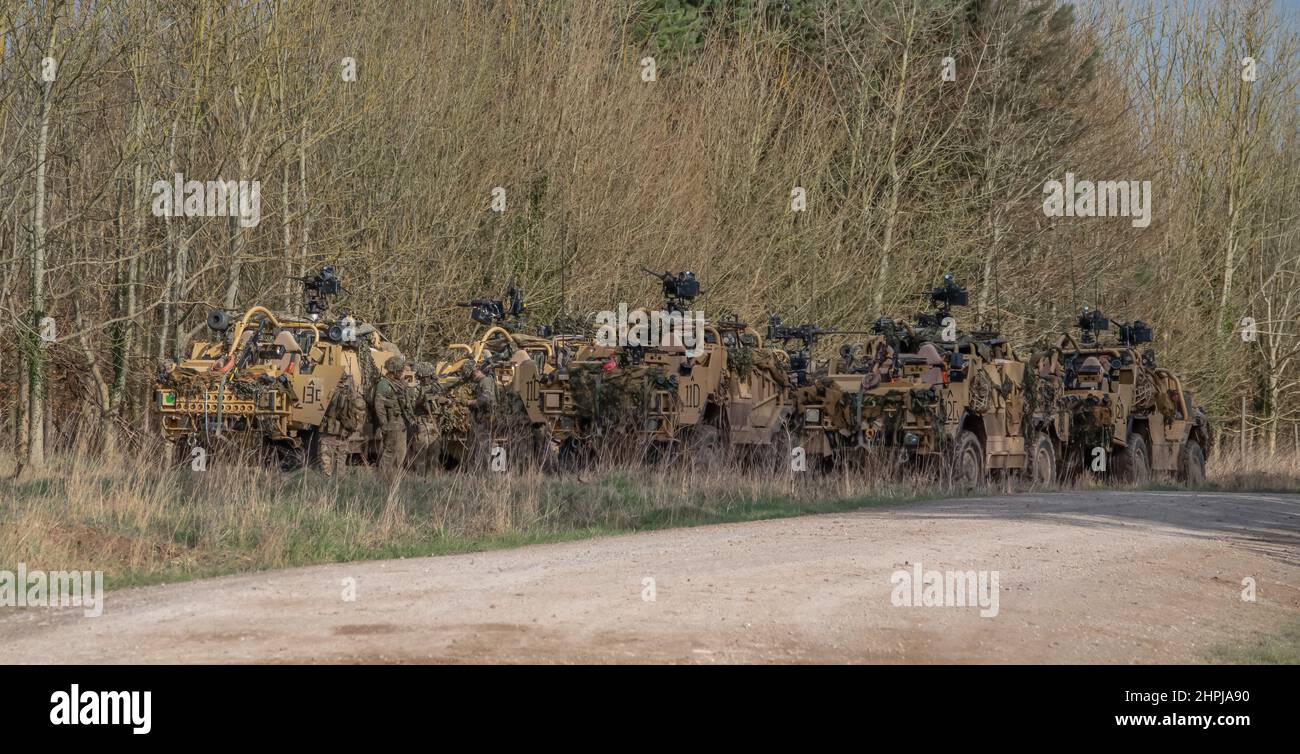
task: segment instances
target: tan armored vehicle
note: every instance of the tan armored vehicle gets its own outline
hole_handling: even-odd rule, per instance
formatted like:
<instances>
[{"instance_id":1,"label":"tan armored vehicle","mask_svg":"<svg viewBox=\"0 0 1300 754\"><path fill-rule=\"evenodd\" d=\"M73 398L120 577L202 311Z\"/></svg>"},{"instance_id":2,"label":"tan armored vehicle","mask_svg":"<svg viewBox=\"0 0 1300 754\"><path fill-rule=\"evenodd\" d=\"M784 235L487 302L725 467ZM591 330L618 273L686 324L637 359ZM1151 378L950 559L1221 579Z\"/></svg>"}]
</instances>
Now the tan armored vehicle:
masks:
<instances>
[{"instance_id":1,"label":"tan armored vehicle","mask_svg":"<svg viewBox=\"0 0 1300 754\"><path fill-rule=\"evenodd\" d=\"M768 322L767 339L769 344L782 344L777 363L785 375L784 385L791 405L786 426L791 446L802 448L814 467L829 469L839 465L855 431L848 413L844 411L846 391L859 391L872 356L883 342L877 335L863 345L846 343L841 346L838 360L814 360L813 347L825 336L868 334L863 332L824 329L812 324L787 326L779 315L771 315Z\"/></svg>"},{"instance_id":2,"label":"tan armored vehicle","mask_svg":"<svg viewBox=\"0 0 1300 754\"><path fill-rule=\"evenodd\" d=\"M836 369L815 380L801 397L802 416L796 415L809 455L832 455L838 462L861 453L893 451L912 461L948 469L955 480L968 485L982 481L990 470L1015 471L1043 483L1055 480L1061 443L1058 412L1040 400L1038 380L1004 337L994 331L965 332L957 328L950 307L966 305L967 292L946 275L944 285L929 294L938 310L919 316L914 324L886 319L876 322L877 336L861 353L842 353Z\"/></svg>"},{"instance_id":3,"label":"tan armored vehicle","mask_svg":"<svg viewBox=\"0 0 1300 754\"><path fill-rule=\"evenodd\" d=\"M258 450L272 449L286 466L309 464L328 408L342 389L364 397L379 368L399 350L373 327L345 314L329 321L325 319L329 299L342 289L329 266L304 280L307 315L280 314L256 305L236 317L221 309L209 312L208 325L215 335L211 340L196 340L185 359L160 373L156 395L162 433L185 456L194 445L209 451L235 446ZM350 454L365 456L369 451L362 410L362 425L346 432Z\"/></svg>"},{"instance_id":4,"label":"tan armored vehicle","mask_svg":"<svg viewBox=\"0 0 1300 754\"><path fill-rule=\"evenodd\" d=\"M1152 341L1152 332L1142 321L1117 325L1118 336L1114 343L1100 343L1113 324L1098 311L1085 309L1076 324L1081 333L1078 342L1068 333L1062 336L1051 358L1057 363L1047 368L1061 381L1060 404L1065 410L1067 445L1064 458L1072 475L1087 469L1128 481L1144 482L1156 472L1198 485L1205 480L1205 458L1211 446L1211 434L1203 411L1193 403L1193 395L1171 371L1157 366L1153 350L1139 351L1138 346Z\"/></svg>"},{"instance_id":5,"label":"tan armored vehicle","mask_svg":"<svg viewBox=\"0 0 1300 754\"><path fill-rule=\"evenodd\" d=\"M702 313L690 311L690 304L701 292L693 273L652 273L661 280L667 302L664 309L656 312L620 310L617 319L646 323L647 331L630 338L612 325L593 335L552 337L552 359L513 373L530 420L567 456L632 459L688 450L696 457L769 446L782 439L790 406L783 370L773 366L777 357L764 348L761 335L740 321L705 322Z\"/></svg>"},{"instance_id":6,"label":"tan armored vehicle","mask_svg":"<svg viewBox=\"0 0 1300 754\"><path fill-rule=\"evenodd\" d=\"M461 466L476 454L484 455L499 447L505 449L509 467L548 463L555 450L549 428L539 412L541 384L562 367L563 360L590 343L590 337L578 335L552 335L544 326L537 335L524 332L525 310L522 291L512 286L507 293L508 301L475 298L467 304L472 319L486 327L466 343L451 343L435 366L436 377L448 402L447 424L443 436L445 466ZM495 384L495 406L489 413L475 417L470 407L479 388L471 377L476 369L491 376Z\"/></svg>"}]
</instances>

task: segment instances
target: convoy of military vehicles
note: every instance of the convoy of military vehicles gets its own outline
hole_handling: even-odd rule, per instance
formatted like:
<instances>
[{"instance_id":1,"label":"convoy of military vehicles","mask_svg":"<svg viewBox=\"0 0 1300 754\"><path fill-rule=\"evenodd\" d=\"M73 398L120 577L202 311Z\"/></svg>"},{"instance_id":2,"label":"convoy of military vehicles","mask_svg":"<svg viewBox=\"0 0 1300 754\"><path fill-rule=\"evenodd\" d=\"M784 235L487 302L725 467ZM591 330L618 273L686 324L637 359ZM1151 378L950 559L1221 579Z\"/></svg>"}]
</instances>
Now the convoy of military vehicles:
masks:
<instances>
[{"instance_id":1,"label":"convoy of military vehicles","mask_svg":"<svg viewBox=\"0 0 1300 754\"><path fill-rule=\"evenodd\" d=\"M666 301L661 310L634 310L616 331L586 323L529 327L522 292L512 287L505 300L477 299L465 304L479 330L469 342L448 344L437 361L408 360L377 327L332 304L344 290L331 267L303 279L304 312L290 315L256 305L244 312L212 311L207 322L214 335L193 344L186 360L163 367L156 396L161 428L183 459L194 453L230 450L272 457L285 468L310 465L331 474L340 465L378 465L390 472L427 473L440 469L560 468L603 460L710 463L720 460L775 470L829 470L861 466L873 458L916 467L963 485L975 485L994 473L1011 473L1038 485L1071 480L1083 474L1137 483L1157 475L1200 484L1212 439L1204 414L1178 376L1155 363L1151 329L1139 321L1113 324L1099 312L1086 308L1071 331L1022 354L995 328L959 330L952 309L967 305L968 293L949 276L928 295L931 309L908 319L879 318L869 331L841 331L810 324L791 326L773 314L763 332L737 319L707 321L689 309L701 290L693 273L659 273ZM840 340L832 356L820 346Z\"/></svg>"}]
</instances>

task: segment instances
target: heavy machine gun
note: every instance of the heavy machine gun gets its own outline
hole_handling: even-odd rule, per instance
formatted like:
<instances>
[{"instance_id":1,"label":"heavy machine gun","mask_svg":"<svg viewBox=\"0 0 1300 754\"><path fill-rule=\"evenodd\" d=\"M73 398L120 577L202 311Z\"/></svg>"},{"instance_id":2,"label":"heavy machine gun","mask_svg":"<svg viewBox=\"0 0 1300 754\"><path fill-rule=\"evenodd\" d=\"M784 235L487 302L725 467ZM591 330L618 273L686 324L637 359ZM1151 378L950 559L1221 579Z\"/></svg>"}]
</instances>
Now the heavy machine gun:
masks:
<instances>
[{"instance_id":1,"label":"heavy machine gun","mask_svg":"<svg viewBox=\"0 0 1300 754\"><path fill-rule=\"evenodd\" d=\"M785 325L780 315L771 315L768 322L766 340L777 341L787 344L793 341L799 341L800 347L784 348L789 358L788 370L797 385L802 386L809 384L808 373L812 363L811 351L816 342L824 336L836 334L857 335L871 334L865 331L840 330L824 328L811 324Z\"/></svg>"},{"instance_id":2,"label":"heavy machine gun","mask_svg":"<svg viewBox=\"0 0 1300 754\"><path fill-rule=\"evenodd\" d=\"M512 285L507 290L506 300L479 298L472 299L468 302L456 304L461 307L470 309L470 317L474 321L487 326L499 326L511 331L518 327L526 316L523 290Z\"/></svg>"},{"instance_id":3,"label":"heavy machine gun","mask_svg":"<svg viewBox=\"0 0 1300 754\"><path fill-rule=\"evenodd\" d=\"M969 295L966 288L956 283L953 275L949 273L944 275L943 284L925 293L930 303L931 307L934 311L918 314L916 318L917 324L923 327L936 328L943 327L943 321L952 315L952 307L969 305Z\"/></svg>"},{"instance_id":4,"label":"heavy machine gun","mask_svg":"<svg viewBox=\"0 0 1300 754\"><path fill-rule=\"evenodd\" d=\"M341 293L349 293L342 285L340 280L331 265L324 265L320 271L304 277L298 277L290 278L302 282L304 294L304 310L313 321L318 319L328 311L334 298Z\"/></svg>"},{"instance_id":5,"label":"heavy machine gun","mask_svg":"<svg viewBox=\"0 0 1300 754\"><path fill-rule=\"evenodd\" d=\"M659 279L662 283L663 291L666 301L666 309L670 312L683 312L687 310L694 299L703 294L698 280L692 271L684 271L674 274L667 271L660 273L642 266L643 271Z\"/></svg>"}]
</instances>

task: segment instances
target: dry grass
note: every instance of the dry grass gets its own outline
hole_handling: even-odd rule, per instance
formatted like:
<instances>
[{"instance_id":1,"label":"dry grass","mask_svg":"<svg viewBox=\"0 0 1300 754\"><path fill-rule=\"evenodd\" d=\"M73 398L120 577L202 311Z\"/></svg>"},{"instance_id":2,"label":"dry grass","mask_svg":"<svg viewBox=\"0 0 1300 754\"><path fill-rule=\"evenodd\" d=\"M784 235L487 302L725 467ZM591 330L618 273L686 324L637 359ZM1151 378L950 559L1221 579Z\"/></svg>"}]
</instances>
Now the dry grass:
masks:
<instances>
[{"instance_id":1,"label":"dry grass","mask_svg":"<svg viewBox=\"0 0 1300 754\"><path fill-rule=\"evenodd\" d=\"M1253 451L1249 449L1243 454L1238 448L1225 448L1218 449L1207 461L1207 477L1211 488L1227 491L1255 491L1300 492L1300 450L1279 451L1271 454L1266 451Z\"/></svg>"},{"instance_id":2,"label":"dry grass","mask_svg":"<svg viewBox=\"0 0 1300 754\"><path fill-rule=\"evenodd\" d=\"M777 475L629 466L574 474L447 474L432 478L408 478L391 488L366 470L354 469L331 481L314 472L285 474L265 469L215 466L205 473L169 468L160 460L140 457L101 459L63 456L42 473L9 480L0 481L0 567L13 567L17 562L55 564L62 568L104 570L112 584L143 583L324 562L445 553L675 525L749 519L849 508L916 497L915 486L900 478L868 480L864 475Z\"/></svg>"},{"instance_id":3,"label":"dry grass","mask_svg":"<svg viewBox=\"0 0 1300 754\"><path fill-rule=\"evenodd\" d=\"M207 473L173 469L156 456L101 459L63 455L46 472L13 480L7 467L0 485L0 568L14 568L19 561L30 566L103 570L111 585L140 584L327 562L452 553L665 527L739 521L860 508L957 494L954 485L882 463L846 472L773 473L734 466L606 465L579 473L449 473L431 478L404 478L398 486L388 486L367 470L356 468L331 481L314 472L281 473L269 469L214 465ZM1240 459L1226 453L1210 460L1212 488L1300 491L1300 459L1293 455ZM981 493L1014 492L1016 480L1001 477Z\"/></svg>"}]
</instances>

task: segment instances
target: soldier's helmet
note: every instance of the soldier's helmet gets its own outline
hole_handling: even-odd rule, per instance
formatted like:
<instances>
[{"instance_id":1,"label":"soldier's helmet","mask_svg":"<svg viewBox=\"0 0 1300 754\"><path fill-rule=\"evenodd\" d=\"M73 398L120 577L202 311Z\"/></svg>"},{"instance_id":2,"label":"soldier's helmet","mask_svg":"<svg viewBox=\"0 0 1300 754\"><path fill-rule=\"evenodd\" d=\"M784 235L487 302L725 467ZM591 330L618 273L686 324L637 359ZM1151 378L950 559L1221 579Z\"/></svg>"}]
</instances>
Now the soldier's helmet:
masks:
<instances>
[{"instance_id":1,"label":"soldier's helmet","mask_svg":"<svg viewBox=\"0 0 1300 754\"><path fill-rule=\"evenodd\" d=\"M417 362L414 367L416 377L420 379L429 379L434 377L434 369L433 365L427 362Z\"/></svg>"},{"instance_id":2,"label":"soldier's helmet","mask_svg":"<svg viewBox=\"0 0 1300 754\"><path fill-rule=\"evenodd\" d=\"M405 367L407 362L405 358L399 354L391 357L385 362L384 370L387 372L395 374L400 374Z\"/></svg>"}]
</instances>

